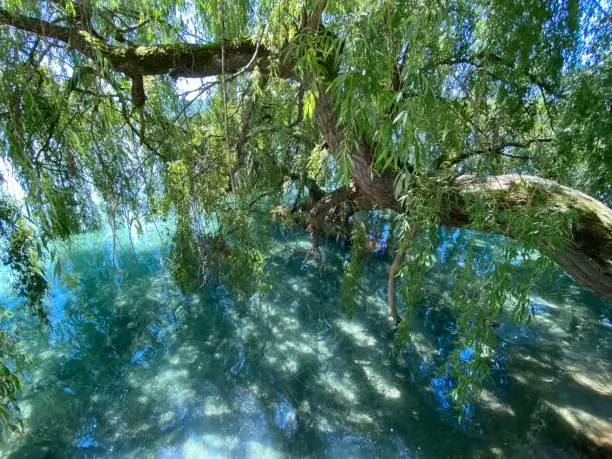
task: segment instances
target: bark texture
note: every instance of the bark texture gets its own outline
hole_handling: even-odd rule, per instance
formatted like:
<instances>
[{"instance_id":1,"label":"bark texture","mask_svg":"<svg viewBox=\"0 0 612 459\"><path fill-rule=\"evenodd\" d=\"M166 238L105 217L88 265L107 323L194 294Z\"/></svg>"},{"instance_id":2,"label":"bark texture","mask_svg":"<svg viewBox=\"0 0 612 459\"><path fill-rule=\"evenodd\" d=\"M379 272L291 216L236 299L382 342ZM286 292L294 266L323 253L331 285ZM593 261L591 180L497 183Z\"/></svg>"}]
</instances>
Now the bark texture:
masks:
<instances>
[{"instance_id":1,"label":"bark texture","mask_svg":"<svg viewBox=\"0 0 612 459\"><path fill-rule=\"evenodd\" d=\"M373 202L362 194L354 185L345 187L341 187L325 195L318 200L309 212L310 216L310 222L309 229L312 234L314 248L318 247L322 235L325 222L333 220L337 217L344 219L347 215L339 215L337 211L342 204L349 208L345 211L351 214L359 210L368 209L373 208Z\"/></svg>"},{"instance_id":2,"label":"bark texture","mask_svg":"<svg viewBox=\"0 0 612 459\"><path fill-rule=\"evenodd\" d=\"M573 213L576 219L570 243L550 254L566 272L585 288L595 292L606 298L612 299L612 210L601 202L577 190L560 185L553 181L531 176L511 174L491 177L484 180L479 180L472 176L459 176L452 185L461 197L468 198L473 193L502 195L507 205L519 208L526 205L525 198L525 190L539 190L544 199L535 203L545 209L558 213ZM458 207L447 211L448 219L442 222L453 226L470 226L470 215L465 208ZM511 230L504 235L515 237Z\"/></svg>"},{"instance_id":3,"label":"bark texture","mask_svg":"<svg viewBox=\"0 0 612 459\"><path fill-rule=\"evenodd\" d=\"M196 44L178 43L159 45L135 46L110 44L89 30L74 26L63 26L39 19L12 13L4 9L0 9L0 23L33 33L40 37L57 40L64 43L69 47L93 59L104 57L114 70L132 77L138 75L142 76L168 74L174 77L207 77L221 74L221 45L217 43L209 44ZM224 46L226 55L224 69L226 73L234 73L247 65L255 54L257 48L252 42ZM258 49L258 58L267 55L265 49Z\"/></svg>"}]
</instances>

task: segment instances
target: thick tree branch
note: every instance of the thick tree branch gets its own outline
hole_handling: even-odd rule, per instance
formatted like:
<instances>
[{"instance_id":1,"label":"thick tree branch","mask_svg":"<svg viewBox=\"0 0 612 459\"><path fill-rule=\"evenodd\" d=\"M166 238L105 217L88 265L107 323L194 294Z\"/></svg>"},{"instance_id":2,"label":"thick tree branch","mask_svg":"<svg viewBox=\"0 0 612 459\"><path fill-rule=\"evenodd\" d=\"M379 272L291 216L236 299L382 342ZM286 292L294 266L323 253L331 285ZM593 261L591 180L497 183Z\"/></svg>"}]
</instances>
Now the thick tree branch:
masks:
<instances>
[{"instance_id":1,"label":"thick tree branch","mask_svg":"<svg viewBox=\"0 0 612 459\"><path fill-rule=\"evenodd\" d=\"M601 202L577 190L560 185L553 181L532 176L522 176L511 174L480 179L466 175L458 177L451 186L461 199L455 203L455 207L447 209L441 223L451 226L469 226L471 222L467 204L472 195L496 197L503 200L510 210L518 210L529 205L538 205L540 210L558 214L574 213L575 223L571 236L571 241L564 247L557 249L551 254L548 247L542 247L543 251L549 253L561 267L583 287L597 293L606 298L612 299L612 210ZM525 201L525 190L538 191L547 198L537 203ZM510 237L516 237L512 230L504 231L502 226L502 233Z\"/></svg>"},{"instance_id":2,"label":"thick tree branch","mask_svg":"<svg viewBox=\"0 0 612 459\"><path fill-rule=\"evenodd\" d=\"M572 213L575 220L570 240L565 246L556 248L551 252L550 247L541 246L542 251L549 255L575 280L583 287L596 293L605 298L612 299L612 210L601 202L579 191L560 185L553 181L532 176L510 175L490 176L484 179L471 175L463 175L455 178L453 182L444 184L454 196L440 212L440 224L452 227L471 227L473 216L470 212L470 201L476 197L480 199L488 197L503 200L506 210L516 211L537 205L539 211L560 215ZM311 211L311 224L319 231L324 220L332 216L334 209L345 201L352 203L359 210L365 210L373 207L390 208L400 212L406 212L396 200L393 206L386 205L393 194L393 181L374 176L375 187L367 194L360 188L341 188L327 195ZM500 225L490 231L513 238L521 237L513 229ZM527 192L539 191L547 199L536 202L526 200ZM376 200L376 194L382 190L381 198Z\"/></svg>"},{"instance_id":3,"label":"thick tree branch","mask_svg":"<svg viewBox=\"0 0 612 459\"><path fill-rule=\"evenodd\" d=\"M325 140L330 151L334 152L345 151L348 155L353 164L352 175L358 189L380 207L401 211L401 207L394 196L393 191L388 185L393 183L394 177L391 173L380 175L371 170L372 156L369 147L363 139L347 139L338 124L338 118L331 99L324 86L320 85L316 109L316 114L320 132Z\"/></svg>"},{"instance_id":4,"label":"thick tree branch","mask_svg":"<svg viewBox=\"0 0 612 459\"><path fill-rule=\"evenodd\" d=\"M221 74L221 46L217 44L195 44L179 43L163 45L131 46L121 46L111 45L87 31L76 27L61 26L40 19L12 13L0 8L0 23L33 33L41 37L57 40L93 59L100 57L105 58L114 70L130 76L140 75L144 76L151 75L169 74L174 77L207 77ZM234 73L249 65L256 51L259 58L267 52L250 42L246 42L226 46L225 69L226 73Z\"/></svg>"}]
</instances>

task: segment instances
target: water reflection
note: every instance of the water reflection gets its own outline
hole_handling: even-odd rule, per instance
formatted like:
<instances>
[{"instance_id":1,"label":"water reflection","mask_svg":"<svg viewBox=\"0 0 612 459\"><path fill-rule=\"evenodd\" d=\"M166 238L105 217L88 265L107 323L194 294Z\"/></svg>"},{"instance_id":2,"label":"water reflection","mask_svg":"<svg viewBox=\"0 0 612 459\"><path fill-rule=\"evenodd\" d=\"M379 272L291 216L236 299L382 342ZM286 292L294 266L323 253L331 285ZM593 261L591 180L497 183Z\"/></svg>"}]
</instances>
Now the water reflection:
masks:
<instances>
[{"instance_id":1,"label":"water reflection","mask_svg":"<svg viewBox=\"0 0 612 459\"><path fill-rule=\"evenodd\" d=\"M560 424L593 424L592 434L604 438L610 411L611 337L603 318L610 314L610 304L595 299L561 279L532 301L538 318L534 327L527 330L505 324L499 331L502 344L492 364L494 380L470 411L472 423L460 427L448 409L451 379L435 370L448 353L455 325L447 307L450 272L462 262L466 236L455 230L444 234L437 252L440 262L428 277L423 305L416 311L414 339L399 357L394 353L385 301L387 260L384 256L372 257L357 302L360 306L353 320L347 320L337 302L343 255L332 246L325 248L325 262L308 255L308 241L299 235L289 235L270 252L268 266L274 288L243 303L235 301L224 285L194 295L181 294L164 268L162 248L154 235L137 240L135 257L125 240L115 254L121 270L116 269L108 237L85 235L63 250L80 283L74 290L54 282L49 299L51 327L47 337L28 332L26 341L36 361L22 405L27 427L26 437L12 441L13 457L44 457L46 453L60 457L193 458L216 457L523 457L534 450L554 456L573 445L555 445L559 438L551 436ZM470 361L474 350L465 347L460 358ZM491 264L484 246L483 269Z\"/></svg>"}]
</instances>

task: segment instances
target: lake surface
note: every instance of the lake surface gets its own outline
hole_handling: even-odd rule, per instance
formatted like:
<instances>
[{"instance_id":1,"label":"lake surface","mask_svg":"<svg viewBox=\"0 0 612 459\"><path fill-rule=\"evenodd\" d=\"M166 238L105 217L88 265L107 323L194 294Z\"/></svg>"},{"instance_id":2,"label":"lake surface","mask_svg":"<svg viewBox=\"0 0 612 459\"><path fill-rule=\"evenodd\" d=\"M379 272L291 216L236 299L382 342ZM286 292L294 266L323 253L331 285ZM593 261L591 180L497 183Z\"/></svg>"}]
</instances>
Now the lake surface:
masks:
<instances>
[{"instance_id":1,"label":"lake surface","mask_svg":"<svg viewBox=\"0 0 612 459\"><path fill-rule=\"evenodd\" d=\"M344 254L331 244L325 248L324 262L310 255L306 234L278 234L266 268L273 288L244 302L236 302L224 285L204 289L197 294L183 295L164 266L167 247L151 227L132 249L124 233L115 253L119 270L113 263L112 236L106 232L79 236L61 249L64 265L80 282L73 288L54 282L48 301L52 328L38 333L34 323L17 315L8 326L19 327L27 350L33 357L21 403L27 434L12 439L3 454L12 457L99 458L274 458L301 457L324 458L559 457L606 456L612 447L609 428L612 424L612 304L585 292L562 275L532 298L536 321L528 330L508 323L499 328L501 343L492 365L494 380L471 409L467 420L459 424L446 396L449 381L435 371L451 343L452 322L444 304L448 301L449 275L461 260L461 233L443 232L437 262L428 274L424 298L416 313L413 341L400 353L395 352L385 298L389 259L385 256L370 257L355 316L349 321L338 299ZM19 302L10 292L6 271L0 272L0 305L15 310Z\"/></svg>"}]
</instances>

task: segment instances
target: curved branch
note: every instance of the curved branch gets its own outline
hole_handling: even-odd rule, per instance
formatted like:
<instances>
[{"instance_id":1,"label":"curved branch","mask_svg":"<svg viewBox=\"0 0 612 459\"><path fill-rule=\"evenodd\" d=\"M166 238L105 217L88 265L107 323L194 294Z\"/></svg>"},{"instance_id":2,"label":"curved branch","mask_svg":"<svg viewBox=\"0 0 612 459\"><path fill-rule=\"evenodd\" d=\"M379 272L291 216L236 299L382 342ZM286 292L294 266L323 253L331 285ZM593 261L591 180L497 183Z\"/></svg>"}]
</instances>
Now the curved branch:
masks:
<instances>
[{"instance_id":1,"label":"curved branch","mask_svg":"<svg viewBox=\"0 0 612 459\"><path fill-rule=\"evenodd\" d=\"M453 208L448 208L442 222L451 226L469 226L471 221L467 204L472 194L489 195L503 200L508 209L519 209L523 207L537 205L542 210L566 215L571 212L575 220L571 235L571 240L566 246L551 253L547 247L542 247L561 267L583 287L597 293L603 297L612 299L612 210L601 202L579 191L539 177L510 174L480 179L468 175L460 176L454 181L452 188L460 198ZM537 190L545 199L529 203L525 201L526 190ZM517 237L511 229L502 232L505 236Z\"/></svg>"},{"instance_id":2,"label":"curved branch","mask_svg":"<svg viewBox=\"0 0 612 459\"><path fill-rule=\"evenodd\" d=\"M527 204L514 187L518 184L541 189L549 198L539 205L552 212L574 212L577 223L572 233L572 242L562 249L550 254L561 267L583 287L612 300L612 210L602 203L577 190L562 186L553 181L530 176L504 175L481 179L470 175L458 176L451 182L441 182L441 186L450 186L457 199L446 208L441 210L440 221L442 225L468 227L473 223L468 203L470 194L476 193L493 196L503 192L508 209L519 209ZM341 147L345 148L353 164L352 176L359 191L368 198L373 205L401 212L406 211L394 196L394 174L376 174L372 169L372 155L366 142L361 139L347 139L338 122L338 118L331 99L322 87L317 102L317 118L319 128L331 151L339 151ZM552 139L535 139L524 143L514 142L503 144L502 149L510 146L523 147L535 142L548 142ZM518 235L497 230L510 237Z\"/></svg>"}]
</instances>

